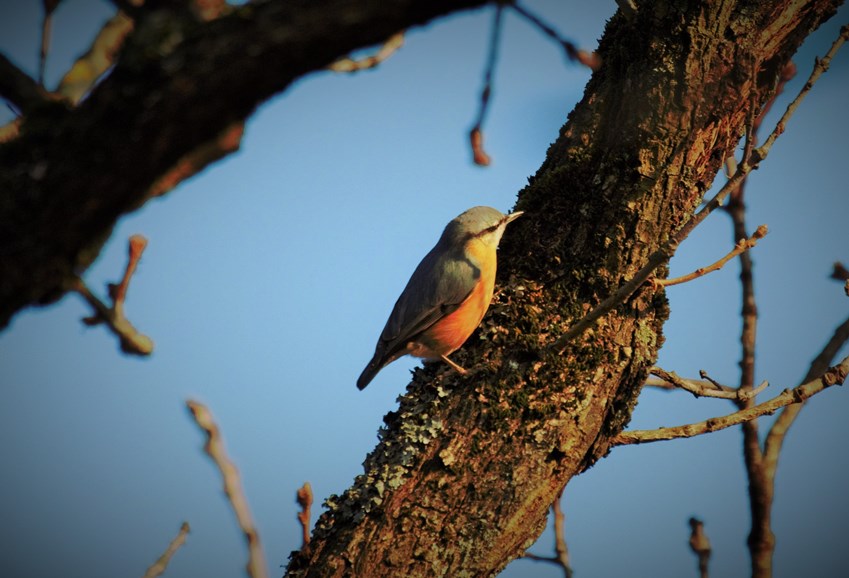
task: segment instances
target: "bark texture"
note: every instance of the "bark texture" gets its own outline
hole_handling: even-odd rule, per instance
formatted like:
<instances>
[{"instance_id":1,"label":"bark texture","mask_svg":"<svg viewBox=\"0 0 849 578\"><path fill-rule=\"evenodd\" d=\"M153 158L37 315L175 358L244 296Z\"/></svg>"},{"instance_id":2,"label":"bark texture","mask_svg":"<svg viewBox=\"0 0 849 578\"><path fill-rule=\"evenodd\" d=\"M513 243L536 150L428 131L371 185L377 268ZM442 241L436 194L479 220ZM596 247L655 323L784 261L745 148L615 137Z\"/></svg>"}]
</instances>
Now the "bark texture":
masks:
<instances>
[{"instance_id":1,"label":"bark texture","mask_svg":"<svg viewBox=\"0 0 849 578\"><path fill-rule=\"evenodd\" d=\"M386 416L379 444L366 460L365 471L343 495L329 498L330 510L319 519L310 547L292 557L287 576L492 576L525 550L545 527L547 509L566 483L608 452L608 442L628 421L642 383L663 339L661 329L668 312L664 296L643 288L560 353L549 347L573 322L629 279L667 238L692 216L722 163L738 145L752 106L760 107L773 95L778 73L804 38L837 8L838 1L747 2L643 2L634 18L619 13L609 22L599 49L602 63L537 174L520 194L516 208L527 213L507 231L499 254L499 295L477 334L453 358L473 373L462 378L436 363L417 372L397 410Z\"/></svg>"},{"instance_id":2,"label":"bark texture","mask_svg":"<svg viewBox=\"0 0 849 578\"><path fill-rule=\"evenodd\" d=\"M492 576L530 545L544 528L548 508L565 483L607 453L609 439L626 425L648 366L654 363L667 310L663 295L642 289L561 352L549 347L572 323L628 279L671 234L690 218L721 164L739 142L750 105L766 102L774 88L777 74L807 34L836 9L837 0L713 1L643 1L633 17L619 13L610 20L599 50L603 62L537 174L519 196L517 207L528 214L510 227L501 246L498 297L477 334L454 357L472 373L462 378L434 363L417 372L398 410L387 415L379 444L366 460L365 471L319 520L310 546L294 557L286 573L291 576ZM293 81L356 48L380 42L397 31L482 1L406 0L363 2L351 0L295 0L252 4L204 24L179 11L183 3L148 0L114 71L77 109L53 100L29 107L19 137L0 146L0 328L21 308L61 297L70 277L88 267L119 217L163 190L162 179L183 161L242 122L258 104Z\"/></svg>"}]
</instances>

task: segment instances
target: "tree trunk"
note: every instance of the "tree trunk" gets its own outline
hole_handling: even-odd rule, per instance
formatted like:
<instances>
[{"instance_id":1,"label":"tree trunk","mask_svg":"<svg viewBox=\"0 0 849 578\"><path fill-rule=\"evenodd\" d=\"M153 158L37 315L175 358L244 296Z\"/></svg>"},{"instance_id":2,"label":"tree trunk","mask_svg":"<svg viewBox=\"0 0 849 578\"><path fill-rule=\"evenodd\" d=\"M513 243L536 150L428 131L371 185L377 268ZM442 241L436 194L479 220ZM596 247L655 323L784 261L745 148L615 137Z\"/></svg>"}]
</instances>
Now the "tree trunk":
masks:
<instances>
[{"instance_id":1,"label":"tree trunk","mask_svg":"<svg viewBox=\"0 0 849 578\"><path fill-rule=\"evenodd\" d=\"M609 23L599 50L603 63L538 173L519 195L518 207L528 213L509 228L500 253L499 295L479 331L455 357L473 373L460 378L437 363L418 370L398 410L387 415L380 443L366 460L365 471L319 520L310 547L292 560L290 576L493 576L534 541L544 527L547 509L566 482L606 453L609 437L626 425L645 374L662 341L661 326L667 314L664 296L643 288L559 353L550 346L572 323L633 275L660 244L690 218L721 164L738 143L751 102L764 103L774 89L776 75L808 33L837 8L838 0L691 2L643 1L632 19L618 13ZM57 299L96 256L118 218L163 190L163 180L188 157L249 116L257 105L298 78L361 46L378 43L397 31L458 9L482 4L482 0L396 0L381 2L322 0L253 3L213 22L201 23L180 12L181 3L148 1L114 70L78 108L52 100L29 104L19 137L0 145L0 328L21 308Z\"/></svg>"},{"instance_id":2,"label":"tree trunk","mask_svg":"<svg viewBox=\"0 0 849 578\"><path fill-rule=\"evenodd\" d=\"M751 0L734 2L642 2L633 19L619 13L609 22L599 48L602 63L537 174L519 195L517 207L527 213L507 231L499 256L499 293L479 332L453 357L472 373L462 378L436 363L417 371L398 410L387 415L379 444L365 461L365 471L342 496L332 496L307 549L293 556L286 576L493 576L534 542L545 526L548 509L563 485L608 452L608 439L627 424L648 367L655 361L667 312L666 299L646 286L559 353L550 345L576 320L627 281L663 243L692 216L724 160L733 154L753 105L760 107L773 93L779 71L808 34L840 4L835 0L763 2Z\"/></svg>"}]
</instances>

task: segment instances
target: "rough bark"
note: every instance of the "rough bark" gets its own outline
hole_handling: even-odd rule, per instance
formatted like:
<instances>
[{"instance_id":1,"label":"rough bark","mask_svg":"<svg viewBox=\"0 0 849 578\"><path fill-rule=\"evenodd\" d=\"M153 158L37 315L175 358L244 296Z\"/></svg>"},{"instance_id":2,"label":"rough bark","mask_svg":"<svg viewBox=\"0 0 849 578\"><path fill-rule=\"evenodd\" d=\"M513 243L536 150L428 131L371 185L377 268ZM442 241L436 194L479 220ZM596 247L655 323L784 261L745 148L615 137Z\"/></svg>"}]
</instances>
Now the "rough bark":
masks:
<instances>
[{"instance_id":1,"label":"rough bark","mask_svg":"<svg viewBox=\"0 0 849 578\"><path fill-rule=\"evenodd\" d=\"M547 509L568 480L606 454L609 439L626 425L641 385L663 339L661 330L667 311L664 297L644 288L560 353L549 347L570 324L633 275L673 232L690 218L725 158L733 154L753 105L762 106L775 90L776 76L804 38L837 8L838 1L749 2L643 2L634 18L618 14L609 22L599 49L603 62L537 174L519 195L517 208L527 212L507 233L499 255L499 295L478 333L453 357L473 374L461 378L435 363L417 371L397 411L387 415L379 444L365 461L365 471L343 495L329 498L330 509L319 519L310 547L292 557L287 576L492 576L535 540L545 525Z\"/></svg>"},{"instance_id":2,"label":"rough bark","mask_svg":"<svg viewBox=\"0 0 849 578\"><path fill-rule=\"evenodd\" d=\"M113 71L77 109L64 102L48 99L38 104L29 99L19 137L0 145L0 329L6 326L14 314L27 306L55 301L66 291L71 276L84 270L96 257L118 218L163 191L162 178L181 170L180 162L196 163L198 152L252 114L257 105L309 72L319 70L357 48L380 43L394 33L450 12L482 4L484 0L402 0L361 2L353 0L289 0L285 2L256 2L211 22L198 22L181 2L151 0L136 12L137 23ZM0 83L2 95L21 83Z\"/></svg>"},{"instance_id":3,"label":"rough bark","mask_svg":"<svg viewBox=\"0 0 849 578\"><path fill-rule=\"evenodd\" d=\"M774 89L776 74L809 32L836 9L837 0L740 2L641 2L635 16L616 15L609 23L599 50L604 63L517 204L527 215L512 225L500 250L499 297L475 337L454 357L473 373L462 378L433 363L417 372L397 411L388 414L379 445L366 460L365 471L319 520L310 546L292 560L289 576L493 576L535 539L544 527L547 509L566 482L606 453L609 439L626 425L648 367L655 359L667 310L664 297L644 288L560 353L549 346L570 324L629 278L670 234L690 218L721 164L738 143L751 102L764 103ZM172 168L248 116L258 104L299 77L356 48L381 41L401 29L482 1L401 0L374 2L298 0L250 5L206 24L178 12L180 3L150 0L114 71L77 109L51 100L29 108L19 136L0 148L0 327L22 308L55 299L66 290L68 279L88 266L120 216L146 202Z\"/></svg>"}]
</instances>

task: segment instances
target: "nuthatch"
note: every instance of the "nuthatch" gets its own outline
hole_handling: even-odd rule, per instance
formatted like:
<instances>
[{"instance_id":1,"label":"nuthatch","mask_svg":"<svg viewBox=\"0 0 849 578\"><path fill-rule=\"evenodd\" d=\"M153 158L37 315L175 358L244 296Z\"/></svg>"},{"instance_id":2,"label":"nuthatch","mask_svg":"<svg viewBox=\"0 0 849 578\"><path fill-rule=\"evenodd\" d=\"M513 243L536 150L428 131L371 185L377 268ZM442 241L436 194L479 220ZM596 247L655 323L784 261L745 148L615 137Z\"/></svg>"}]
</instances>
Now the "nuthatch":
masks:
<instances>
[{"instance_id":1,"label":"nuthatch","mask_svg":"<svg viewBox=\"0 0 849 578\"><path fill-rule=\"evenodd\" d=\"M479 206L468 210L449 222L436 245L420 262L397 301L378 341L374 355L358 379L357 388L364 389L384 366L407 354L428 359L441 359L462 374L466 371L446 356L461 346L480 323L492 299L497 263L496 249L508 223L522 215L521 211L506 215L491 207Z\"/></svg>"}]
</instances>

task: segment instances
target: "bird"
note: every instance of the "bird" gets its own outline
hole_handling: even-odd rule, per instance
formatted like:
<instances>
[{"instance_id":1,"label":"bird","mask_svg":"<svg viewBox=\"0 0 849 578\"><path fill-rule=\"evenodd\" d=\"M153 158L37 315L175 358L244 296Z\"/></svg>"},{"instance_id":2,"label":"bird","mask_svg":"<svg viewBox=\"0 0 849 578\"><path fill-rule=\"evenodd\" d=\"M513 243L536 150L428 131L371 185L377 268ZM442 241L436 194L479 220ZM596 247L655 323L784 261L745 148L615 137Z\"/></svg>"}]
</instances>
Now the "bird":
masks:
<instances>
[{"instance_id":1,"label":"bird","mask_svg":"<svg viewBox=\"0 0 849 578\"><path fill-rule=\"evenodd\" d=\"M404 355L410 355L431 360L442 360L462 375L466 370L446 357L461 347L480 323L489 306L493 295L497 261L496 250L507 225L524 213L517 211L506 215L491 207L478 206L469 209L449 222L437 243L418 265L395 304L377 343L374 354L357 381L357 388L363 390L382 368Z\"/></svg>"}]
</instances>

